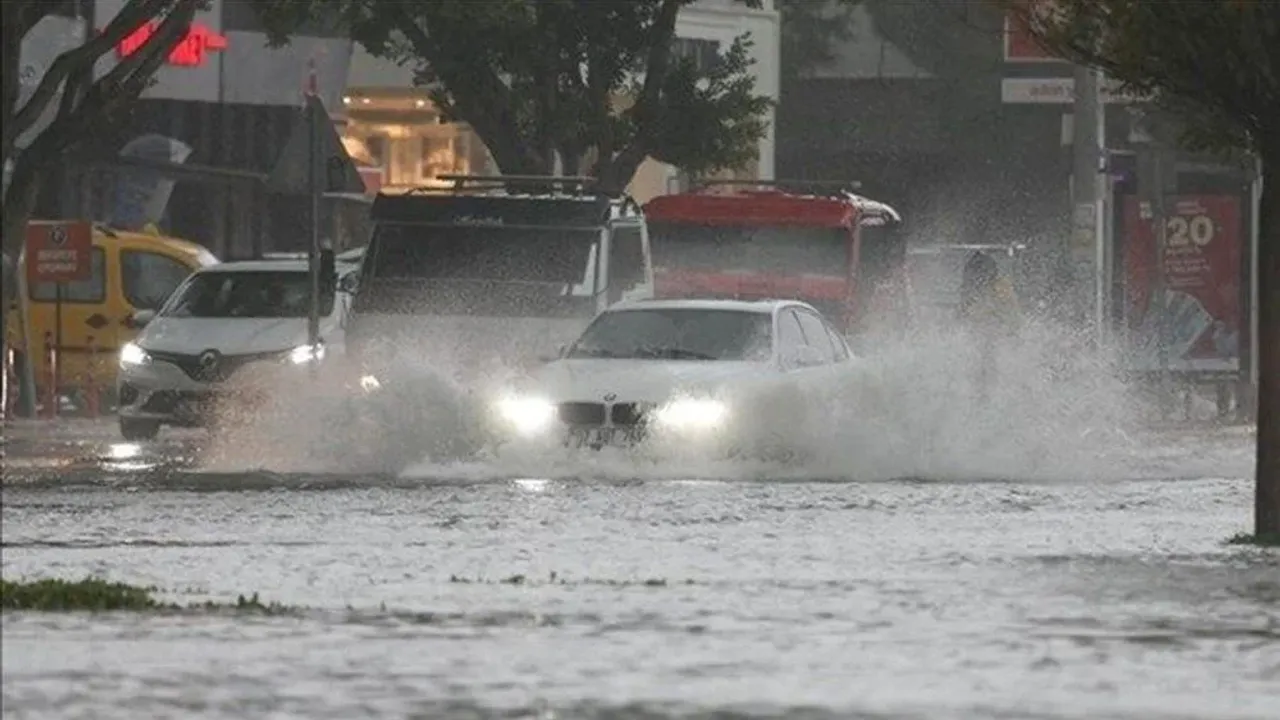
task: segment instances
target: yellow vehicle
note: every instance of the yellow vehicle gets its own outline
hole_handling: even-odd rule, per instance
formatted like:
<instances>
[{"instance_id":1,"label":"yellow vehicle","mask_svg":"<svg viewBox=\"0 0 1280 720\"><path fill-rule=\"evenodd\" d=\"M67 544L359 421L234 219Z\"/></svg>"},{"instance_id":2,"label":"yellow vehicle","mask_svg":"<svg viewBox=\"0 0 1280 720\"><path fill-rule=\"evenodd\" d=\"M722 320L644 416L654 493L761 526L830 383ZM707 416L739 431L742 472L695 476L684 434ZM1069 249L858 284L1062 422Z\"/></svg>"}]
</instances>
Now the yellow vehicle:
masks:
<instances>
[{"instance_id":1,"label":"yellow vehicle","mask_svg":"<svg viewBox=\"0 0 1280 720\"><path fill-rule=\"evenodd\" d=\"M92 277L87 281L65 283L62 290L59 394L90 385L101 391L113 387L117 367L116 357L120 348L138 333L131 319L138 310L157 310L182 281L196 268L218 263L218 259L204 247L188 241L163 236L156 232L132 232L95 225L93 234ZM30 336L35 347L35 377L41 398L52 375L46 345L53 345L56 337L57 291L54 283L38 283L28 287L31 318ZM27 358L18 322L16 302L6 324L10 347L16 351L18 364Z\"/></svg>"}]
</instances>

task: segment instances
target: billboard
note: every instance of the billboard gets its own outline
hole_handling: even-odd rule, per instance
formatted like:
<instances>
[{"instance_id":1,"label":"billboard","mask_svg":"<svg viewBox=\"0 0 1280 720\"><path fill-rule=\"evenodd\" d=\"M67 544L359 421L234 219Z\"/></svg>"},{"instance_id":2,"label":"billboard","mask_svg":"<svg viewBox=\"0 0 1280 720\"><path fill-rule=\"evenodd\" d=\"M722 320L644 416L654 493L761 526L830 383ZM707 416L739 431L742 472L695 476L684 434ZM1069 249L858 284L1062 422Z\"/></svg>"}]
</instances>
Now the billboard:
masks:
<instances>
[{"instance_id":1,"label":"billboard","mask_svg":"<svg viewBox=\"0 0 1280 720\"><path fill-rule=\"evenodd\" d=\"M1166 198L1164 271L1165 329L1164 335L1169 369L1181 372L1232 372L1240 369L1240 341L1243 322L1242 304L1243 254L1241 199L1234 195L1183 195ZM1123 258L1125 320L1132 344L1131 369L1141 371L1159 370L1160 311L1155 298L1158 276L1156 237L1148 208L1131 195L1124 200L1122 233L1125 240Z\"/></svg>"}]
</instances>

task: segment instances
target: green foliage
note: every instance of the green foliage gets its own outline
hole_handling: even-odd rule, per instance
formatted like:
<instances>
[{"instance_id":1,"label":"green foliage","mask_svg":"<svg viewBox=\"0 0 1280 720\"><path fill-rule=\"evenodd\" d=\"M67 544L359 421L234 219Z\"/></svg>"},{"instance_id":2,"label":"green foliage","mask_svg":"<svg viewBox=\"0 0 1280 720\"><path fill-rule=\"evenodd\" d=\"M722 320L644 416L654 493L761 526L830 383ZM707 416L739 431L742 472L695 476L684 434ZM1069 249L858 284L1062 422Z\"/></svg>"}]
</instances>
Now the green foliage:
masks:
<instances>
[{"instance_id":1,"label":"green foliage","mask_svg":"<svg viewBox=\"0 0 1280 720\"><path fill-rule=\"evenodd\" d=\"M1030 14L1022 5L1006 2L1024 18L1046 48L1070 60L1101 69L1134 93L1154 96L1155 101L1186 122L1185 141L1198 148L1213 149L1247 146L1257 150L1280 144L1280 3L1235 1L1156 3L1133 0L1060 0L1056 14Z\"/></svg>"},{"instance_id":2,"label":"green foliage","mask_svg":"<svg viewBox=\"0 0 1280 720\"><path fill-rule=\"evenodd\" d=\"M717 67L699 71L691 63L671 57L677 12L694 0L632 0L624 3L593 0L430 0L414 3L389 3L370 0L255 0L274 41L281 42L320 13L349 28L352 38L370 53L414 70L418 81L448 118L467 122L485 144L504 173L549 173L558 153L566 174L577 173L582 158L596 158L591 170L608 190L621 190L647 155L697 171L739 166L750 158L768 126L761 117L772 103L756 94L747 43L740 41L726 51ZM760 0L738 0L758 8Z\"/></svg>"},{"instance_id":3,"label":"green foliage","mask_svg":"<svg viewBox=\"0 0 1280 720\"><path fill-rule=\"evenodd\" d=\"M133 586L122 583L112 583L96 578L89 578L79 581L49 579L27 582L0 580L0 607L4 610L69 611L111 611L122 610L136 611L160 609L161 605L151 596L155 588Z\"/></svg>"},{"instance_id":4,"label":"green foliage","mask_svg":"<svg viewBox=\"0 0 1280 720\"><path fill-rule=\"evenodd\" d=\"M256 592L247 598L243 595L238 596L235 604L208 602L193 604L186 607L158 601L153 597L158 588L136 586L123 583L112 583L102 579L90 577L77 581L58 579L46 579L31 581L0 580L0 609L5 611L86 612L128 611L135 612L231 612L269 615L290 614L296 610L277 603L263 603Z\"/></svg>"}]
</instances>

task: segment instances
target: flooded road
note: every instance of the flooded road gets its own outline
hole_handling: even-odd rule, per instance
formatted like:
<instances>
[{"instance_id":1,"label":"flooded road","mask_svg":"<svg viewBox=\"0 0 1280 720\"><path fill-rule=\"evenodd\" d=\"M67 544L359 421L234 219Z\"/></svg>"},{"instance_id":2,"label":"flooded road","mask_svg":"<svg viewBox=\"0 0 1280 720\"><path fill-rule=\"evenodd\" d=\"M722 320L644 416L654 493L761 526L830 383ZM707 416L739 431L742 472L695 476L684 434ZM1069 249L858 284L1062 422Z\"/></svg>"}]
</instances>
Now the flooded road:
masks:
<instances>
[{"instance_id":1,"label":"flooded road","mask_svg":"<svg viewBox=\"0 0 1280 720\"><path fill-rule=\"evenodd\" d=\"M442 468L393 477L182 471L184 441L123 451L104 438L82 442L76 468L5 470L3 576L79 578L89 574L162 588L168 600L232 600L243 592L306 609L286 617L5 614L3 696L6 717L303 718L403 717L510 718L1132 718L1273 719L1280 704L1280 554L1223 545L1224 539L1248 528L1251 504L1249 437L1230 434L1214 438L1166 437L1116 477L1058 482L960 482L638 478L602 471L543 479Z\"/></svg>"}]
</instances>

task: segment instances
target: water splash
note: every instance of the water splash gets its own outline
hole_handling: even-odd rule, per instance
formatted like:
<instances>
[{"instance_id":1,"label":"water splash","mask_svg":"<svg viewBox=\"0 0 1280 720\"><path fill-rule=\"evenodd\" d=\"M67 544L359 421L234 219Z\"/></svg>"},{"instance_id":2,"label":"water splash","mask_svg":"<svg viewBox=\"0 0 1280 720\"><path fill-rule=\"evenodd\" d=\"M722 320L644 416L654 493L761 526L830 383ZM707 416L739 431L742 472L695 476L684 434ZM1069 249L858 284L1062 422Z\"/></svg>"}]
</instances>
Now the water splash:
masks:
<instances>
[{"instance_id":1,"label":"water splash","mask_svg":"<svg viewBox=\"0 0 1280 720\"><path fill-rule=\"evenodd\" d=\"M283 472L371 473L424 479L596 478L626 481L659 478L884 480L894 478L1064 480L1096 479L1128 472L1117 459L1134 451L1142 407L1116 372L1112 357L1080 349L1071 333L1045 323L1028 323L1018 339L987 352L980 342L955 329L935 328L909 334L873 333L868 340L875 350L860 362L794 386L769 379L742 385L734 393L742 433L753 446L767 442L793 451L793 462L735 461L676 444L634 452L597 452L485 443L478 421L496 390L521 373L517 367L493 370L467 385L458 380L464 368L450 368L406 354L396 360L394 375L381 377L382 389L352 401L361 391L349 372L335 366L317 383L299 374L277 385L270 407L229 424L217 435L204 464L211 470L266 469ZM981 386L979 368L991 362L991 384Z\"/></svg>"}]
</instances>

